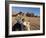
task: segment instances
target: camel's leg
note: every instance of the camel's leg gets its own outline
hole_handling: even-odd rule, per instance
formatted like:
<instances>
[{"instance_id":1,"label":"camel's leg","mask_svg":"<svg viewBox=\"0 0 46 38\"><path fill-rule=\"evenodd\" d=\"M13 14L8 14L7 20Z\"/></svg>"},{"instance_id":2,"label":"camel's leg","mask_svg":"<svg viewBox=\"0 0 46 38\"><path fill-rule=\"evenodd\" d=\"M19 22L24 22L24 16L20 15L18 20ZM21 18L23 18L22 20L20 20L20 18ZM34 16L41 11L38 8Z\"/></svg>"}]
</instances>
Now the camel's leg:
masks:
<instances>
[{"instance_id":1,"label":"camel's leg","mask_svg":"<svg viewBox=\"0 0 46 38\"><path fill-rule=\"evenodd\" d=\"M28 21L27 28L29 32L30 30L30 26Z\"/></svg>"}]
</instances>

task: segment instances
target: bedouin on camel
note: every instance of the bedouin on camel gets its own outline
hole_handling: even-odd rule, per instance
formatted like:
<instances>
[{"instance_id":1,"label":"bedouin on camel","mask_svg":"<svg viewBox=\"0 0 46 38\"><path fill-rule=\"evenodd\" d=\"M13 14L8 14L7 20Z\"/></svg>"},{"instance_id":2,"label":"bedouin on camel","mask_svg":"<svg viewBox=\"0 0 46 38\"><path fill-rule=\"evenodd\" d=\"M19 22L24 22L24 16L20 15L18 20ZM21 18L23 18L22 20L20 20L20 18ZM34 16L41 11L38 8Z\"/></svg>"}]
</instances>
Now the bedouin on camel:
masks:
<instances>
[{"instance_id":1,"label":"bedouin on camel","mask_svg":"<svg viewBox=\"0 0 46 38\"><path fill-rule=\"evenodd\" d=\"M21 22L21 20L18 20L16 24L14 24L13 28L12 26L12 31L22 31L27 29L25 25L23 24L24 20L23 18Z\"/></svg>"}]
</instances>

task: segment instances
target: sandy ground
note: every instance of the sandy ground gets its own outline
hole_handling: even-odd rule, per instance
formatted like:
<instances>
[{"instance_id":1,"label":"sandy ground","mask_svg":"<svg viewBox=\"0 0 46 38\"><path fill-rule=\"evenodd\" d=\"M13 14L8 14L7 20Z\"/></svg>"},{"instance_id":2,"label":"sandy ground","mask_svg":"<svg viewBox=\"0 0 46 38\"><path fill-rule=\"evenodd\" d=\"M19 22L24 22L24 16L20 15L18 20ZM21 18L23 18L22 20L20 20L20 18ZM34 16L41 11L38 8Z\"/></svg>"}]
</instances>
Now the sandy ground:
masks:
<instances>
[{"instance_id":1,"label":"sandy ground","mask_svg":"<svg viewBox=\"0 0 46 38\"><path fill-rule=\"evenodd\" d=\"M30 24L30 30L40 30L40 17L31 17L23 16L26 22L28 22L29 20ZM13 26L16 22L16 18L18 17L12 17L12 24Z\"/></svg>"}]
</instances>

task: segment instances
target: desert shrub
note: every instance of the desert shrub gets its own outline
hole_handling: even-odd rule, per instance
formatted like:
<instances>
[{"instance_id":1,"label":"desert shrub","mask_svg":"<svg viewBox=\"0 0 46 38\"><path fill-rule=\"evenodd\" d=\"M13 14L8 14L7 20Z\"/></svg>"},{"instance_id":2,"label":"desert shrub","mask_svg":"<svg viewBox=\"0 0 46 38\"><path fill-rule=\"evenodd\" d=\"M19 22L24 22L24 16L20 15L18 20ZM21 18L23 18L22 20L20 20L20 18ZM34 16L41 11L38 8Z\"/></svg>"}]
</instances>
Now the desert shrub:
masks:
<instances>
[{"instance_id":1,"label":"desert shrub","mask_svg":"<svg viewBox=\"0 0 46 38\"><path fill-rule=\"evenodd\" d=\"M31 17L35 16L34 15L34 13L28 13L27 11L26 16Z\"/></svg>"}]
</instances>

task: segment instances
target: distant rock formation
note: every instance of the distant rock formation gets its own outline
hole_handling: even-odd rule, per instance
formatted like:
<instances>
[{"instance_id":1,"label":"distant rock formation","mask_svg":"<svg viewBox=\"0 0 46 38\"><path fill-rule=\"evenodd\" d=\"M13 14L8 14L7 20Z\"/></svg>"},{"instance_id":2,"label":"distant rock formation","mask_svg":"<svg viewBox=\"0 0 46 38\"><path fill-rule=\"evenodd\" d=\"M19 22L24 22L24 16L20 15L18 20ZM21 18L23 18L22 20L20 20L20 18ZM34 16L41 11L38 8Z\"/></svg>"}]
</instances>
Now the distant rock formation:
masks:
<instances>
[{"instance_id":1,"label":"distant rock formation","mask_svg":"<svg viewBox=\"0 0 46 38\"><path fill-rule=\"evenodd\" d=\"M22 15L23 17L25 15L29 17L41 17L39 16L38 16L33 13L31 13L27 12L26 14L22 12L18 12L20 13L12 14L12 16Z\"/></svg>"}]
</instances>

